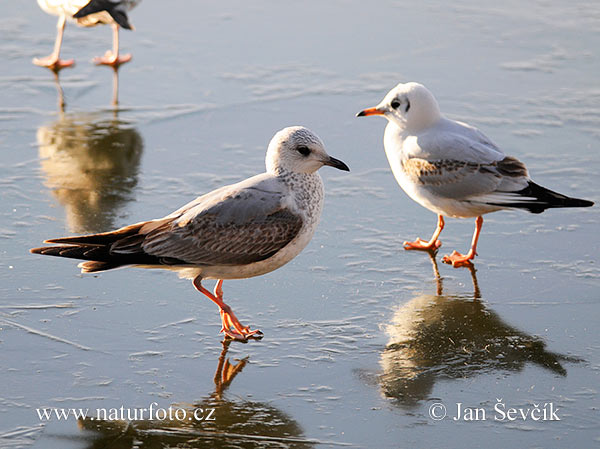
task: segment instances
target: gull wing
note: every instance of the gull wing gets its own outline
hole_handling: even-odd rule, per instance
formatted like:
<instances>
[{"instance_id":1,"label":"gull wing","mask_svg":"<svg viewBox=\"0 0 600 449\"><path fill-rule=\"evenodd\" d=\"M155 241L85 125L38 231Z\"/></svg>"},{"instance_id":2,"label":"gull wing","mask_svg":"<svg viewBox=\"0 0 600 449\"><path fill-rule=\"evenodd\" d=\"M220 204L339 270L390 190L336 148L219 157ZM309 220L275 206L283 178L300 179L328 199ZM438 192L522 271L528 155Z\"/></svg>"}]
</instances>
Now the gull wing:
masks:
<instances>
[{"instance_id":1,"label":"gull wing","mask_svg":"<svg viewBox=\"0 0 600 449\"><path fill-rule=\"evenodd\" d=\"M416 135L407 137L403 143L402 153L409 157L418 157L429 161L438 160L449 160L462 161L480 164L487 164L501 160L506 156L496 145L479 130L467 124L442 118L437 124Z\"/></svg>"},{"instance_id":2,"label":"gull wing","mask_svg":"<svg viewBox=\"0 0 600 449\"><path fill-rule=\"evenodd\" d=\"M402 165L405 175L413 182L424 187L436 195L444 198L462 200L477 200L482 201L481 197L497 192L515 192L524 189L528 183L528 174L525 165L513 157L506 157L499 161L490 163L478 163L452 159L428 160L417 158L411 158L403 161Z\"/></svg>"},{"instance_id":3,"label":"gull wing","mask_svg":"<svg viewBox=\"0 0 600 449\"><path fill-rule=\"evenodd\" d=\"M526 187L529 177L525 165L516 158L505 155L495 144L476 128L463 123L443 118L434 126L416 135L406 137L403 142L401 163L404 173L412 182L424 186L437 196L451 199L468 200L497 191L506 192L519 191Z\"/></svg>"},{"instance_id":4,"label":"gull wing","mask_svg":"<svg viewBox=\"0 0 600 449\"><path fill-rule=\"evenodd\" d=\"M165 218L163 222L148 233L135 235L117 242L111 248L111 253L116 254L144 253L154 256L168 264L171 259L176 263L200 265L242 265L266 259L273 255L293 240L302 228L302 218L285 203L287 187L276 179L268 175L260 175L237 184L221 188L198 198L174 213Z\"/></svg>"}]
</instances>

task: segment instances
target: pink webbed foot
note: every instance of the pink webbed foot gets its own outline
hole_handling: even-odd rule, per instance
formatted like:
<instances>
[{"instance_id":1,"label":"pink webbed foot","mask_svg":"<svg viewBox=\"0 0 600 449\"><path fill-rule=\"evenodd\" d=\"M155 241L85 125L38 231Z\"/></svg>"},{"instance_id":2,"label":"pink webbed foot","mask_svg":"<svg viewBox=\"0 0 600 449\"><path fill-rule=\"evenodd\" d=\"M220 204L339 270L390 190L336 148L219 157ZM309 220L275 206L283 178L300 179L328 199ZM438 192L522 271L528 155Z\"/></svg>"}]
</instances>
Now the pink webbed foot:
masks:
<instances>
[{"instance_id":1,"label":"pink webbed foot","mask_svg":"<svg viewBox=\"0 0 600 449\"><path fill-rule=\"evenodd\" d=\"M405 241L403 244L405 250L421 250L425 251L434 252L438 250L442 246L442 242L438 238L445 225L443 216L438 214L438 221L436 229L433 234L430 240L426 241L419 238L412 242Z\"/></svg>"},{"instance_id":2,"label":"pink webbed foot","mask_svg":"<svg viewBox=\"0 0 600 449\"><path fill-rule=\"evenodd\" d=\"M482 228L483 219L480 215L476 219L476 227L474 232L470 249L466 255L464 255L454 250L450 255L445 255L442 260L444 263L451 264L454 268L461 267L472 267L472 263L471 261L477 254L477 245L479 236Z\"/></svg>"},{"instance_id":3,"label":"pink webbed foot","mask_svg":"<svg viewBox=\"0 0 600 449\"><path fill-rule=\"evenodd\" d=\"M472 267L473 265L471 261L476 256L475 252L470 251L465 255L460 253L455 250L449 255L445 255L442 260L444 263L451 264L454 268L463 267Z\"/></svg>"},{"instance_id":4,"label":"pink webbed foot","mask_svg":"<svg viewBox=\"0 0 600 449\"><path fill-rule=\"evenodd\" d=\"M97 65L106 65L118 69L119 66L128 62L132 59L132 54L119 55L115 55L112 51L108 50L103 57L94 57L93 62Z\"/></svg>"},{"instance_id":5,"label":"pink webbed foot","mask_svg":"<svg viewBox=\"0 0 600 449\"><path fill-rule=\"evenodd\" d=\"M239 321L229 306L225 305L220 311L222 326L220 332L225 334L228 337L235 340L245 342L250 338L260 339L264 336L261 331L257 329L252 331L249 326L243 326Z\"/></svg>"},{"instance_id":6,"label":"pink webbed foot","mask_svg":"<svg viewBox=\"0 0 600 449\"><path fill-rule=\"evenodd\" d=\"M64 68L71 67L76 63L73 59L63 60L57 57L51 55L43 58L34 58L33 63L38 66L47 68L53 71L58 72Z\"/></svg>"},{"instance_id":7,"label":"pink webbed foot","mask_svg":"<svg viewBox=\"0 0 600 449\"><path fill-rule=\"evenodd\" d=\"M405 250L417 250L432 251L436 251L442 246L442 242L437 239L429 241L423 240L421 238L417 238L416 240L412 242L404 241L403 244Z\"/></svg>"}]
</instances>

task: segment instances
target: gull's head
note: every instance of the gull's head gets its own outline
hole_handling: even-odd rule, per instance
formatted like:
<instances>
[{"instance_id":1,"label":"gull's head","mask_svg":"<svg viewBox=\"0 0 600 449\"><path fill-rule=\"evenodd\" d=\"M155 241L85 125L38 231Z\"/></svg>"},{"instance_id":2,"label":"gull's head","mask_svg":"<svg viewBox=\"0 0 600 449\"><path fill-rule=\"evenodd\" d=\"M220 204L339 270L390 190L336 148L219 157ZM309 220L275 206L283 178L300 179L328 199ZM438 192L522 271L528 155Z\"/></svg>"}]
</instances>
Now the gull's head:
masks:
<instances>
[{"instance_id":1,"label":"gull's head","mask_svg":"<svg viewBox=\"0 0 600 449\"><path fill-rule=\"evenodd\" d=\"M426 87L421 84L413 82L401 83L392 89L377 106L363 110L357 114L358 117L374 115L379 115L384 117L389 121L395 123L400 129L416 132L433 125L441 118L441 114L438 103L433 95Z\"/></svg>"},{"instance_id":2,"label":"gull's head","mask_svg":"<svg viewBox=\"0 0 600 449\"><path fill-rule=\"evenodd\" d=\"M350 171L345 163L328 155L320 138L308 129L300 126L294 126L285 128L276 133L269 144L266 157L266 167L268 172L273 173L279 173L283 171L302 173L314 173L325 164L341 170Z\"/></svg>"}]
</instances>

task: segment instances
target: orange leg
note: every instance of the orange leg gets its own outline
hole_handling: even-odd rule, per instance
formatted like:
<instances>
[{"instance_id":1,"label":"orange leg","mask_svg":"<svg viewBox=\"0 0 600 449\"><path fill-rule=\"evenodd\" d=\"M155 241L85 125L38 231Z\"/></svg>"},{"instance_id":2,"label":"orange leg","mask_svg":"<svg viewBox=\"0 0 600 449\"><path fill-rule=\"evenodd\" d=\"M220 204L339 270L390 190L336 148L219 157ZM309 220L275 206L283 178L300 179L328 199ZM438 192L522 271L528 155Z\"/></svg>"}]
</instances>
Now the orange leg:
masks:
<instances>
[{"instance_id":1,"label":"orange leg","mask_svg":"<svg viewBox=\"0 0 600 449\"><path fill-rule=\"evenodd\" d=\"M471 260L477 255L476 249L480 232L482 228L483 219L480 215L476 219L476 225L474 233L472 240L471 247L469 251L466 255L463 255L457 251L453 251L450 256L445 255L442 260L445 263L452 264L453 267L472 266Z\"/></svg>"},{"instance_id":2,"label":"orange leg","mask_svg":"<svg viewBox=\"0 0 600 449\"><path fill-rule=\"evenodd\" d=\"M34 58L33 63L39 66L48 68L57 73L62 69L74 65L74 59L64 60L60 60L60 52L66 21L66 17L62 14L57 23L57 37L56 37L54 49L51 55L43 58Z\"/></svg>"},{"instance_id":3,"label":"orange leg","mask_svg":"<svg viewBox=\"0 0 600 449\"><path fill-rule=\"evenodd\" d=\"M407 241L403 242L404 248L406 250L417 250L436 251L440 246L441 248L442 242L438 238L444 227L445 223L442 215L438 215L438 223L436 229L433 234L429 241L425 241L419 238L418 238L413 242L409 242Z\"/></svg>"},{"instance_id":4,"label":"orange leg","mask_svg":"<svg viewBox=\"0 0 600 449\"><path fill-rule=\"evenodd\" d=\"M215 303L219 307L222 324L221 332L233 339L246 342L249 337L262 337L262 332L259 330L252 330L247 326L243 326L239 321L229 306L223 302L223 295L222 286L223 280L218 280L213 294L201 285L201 278L199 276L192 281L195 288L206 296Z\"/></svg>"},{"instance_id":5,"label":"orange leg","mask_svg":"<svg viewBox=\"0 0 600 449\"><path fill-rule=\"evenodd\" d=\"M126 54L119 57L119 27L116 23L113 26L113 50L108 50L104 56L94 58L94 63L98 65L105 65L110 66L114 68L118 68L122 64L129 62L132 58L132 54Z\"/></svg>"}]
</instances>

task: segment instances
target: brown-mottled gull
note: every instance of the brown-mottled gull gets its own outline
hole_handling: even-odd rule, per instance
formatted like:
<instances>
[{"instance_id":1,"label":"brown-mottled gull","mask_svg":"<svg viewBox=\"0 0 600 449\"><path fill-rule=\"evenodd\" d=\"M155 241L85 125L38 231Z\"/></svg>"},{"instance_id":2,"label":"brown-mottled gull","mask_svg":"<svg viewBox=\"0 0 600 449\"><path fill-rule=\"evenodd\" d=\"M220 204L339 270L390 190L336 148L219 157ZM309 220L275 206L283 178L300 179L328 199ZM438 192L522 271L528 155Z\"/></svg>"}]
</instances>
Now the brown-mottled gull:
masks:
<instances>
[{"instance_id":1,"label":"brown-mottled gull","mask_svg":"<svg viewBox=\"0 0 600 449\"><path fill-rule=\"evenodd\" d=\"M438 225L430 241L419 240L404 243L406 249L435 251L442 245L438 238L444 226L444 216L464 218L476 217L476 227L469 252L464 256L456 251L443 257L443 261L456 267L470 264L476 253L477 242L483 221L482 214L510 208L524 209L534 213L542 213L546 208L569 207L588 207L594 204L590 201L572 198L549 190L536 184L531 180L524 164L514 157L507 156L479 130L467 124L445 118L441 113L436 99L423 85L411 82L394 87L377 106L358 112L358 116L381 115L389 121L384 134L384 147L391 167L397 181L405 192L415 201L438 215Z\"/></svg>"},{"instance_id":2,"label":"brown-mottled gull","mask_svg":"<svg viewBox=\"0 0 600 449\"><path fill-rule=\"evenodd\" d=\"M261 275L277 269L297 256L312 238L319 220L323 203L323 183L317 170L324 165L347 171L348 167L341 161L327 155L321 139L305 127L284 128L275 135L268 146L266 157L266 172L232 185L223 187L201 196L164 218L141 222L106 233L46 240L45 243L57 243L61 246L34 248L33 253L88 260L79 265L83 272L97 272L128 265L165 268L177 271L181 277L192 279L194 287L219 305L222 322L222 332L233 339L244 340L261 332L241 325L229 306L223 302L222 284L224 279L241 279ZM214 294L201 285L202 279L218 279Z\"/></svg>"}]
</instances>

